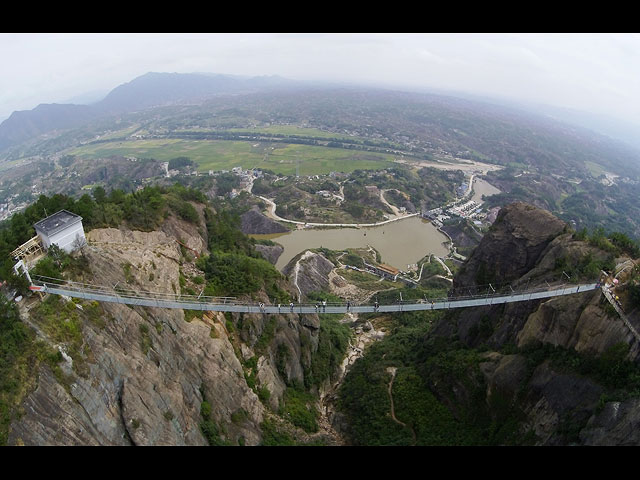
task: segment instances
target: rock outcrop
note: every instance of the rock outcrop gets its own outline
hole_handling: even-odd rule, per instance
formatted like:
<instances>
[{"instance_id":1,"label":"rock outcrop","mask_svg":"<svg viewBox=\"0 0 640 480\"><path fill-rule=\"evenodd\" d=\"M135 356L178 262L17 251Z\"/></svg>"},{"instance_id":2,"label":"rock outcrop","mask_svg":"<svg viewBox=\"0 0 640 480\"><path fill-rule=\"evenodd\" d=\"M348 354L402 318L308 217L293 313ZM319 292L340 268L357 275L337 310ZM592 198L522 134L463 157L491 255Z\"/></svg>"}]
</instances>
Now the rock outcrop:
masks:
<instances>
[{"instance_id":1,"label":"rock outcrop","mask_svg":"<svg viewBox=\"0 0 640 480\"><path fill-rule=\"evenodd\" d=\"M45 366L41 372L38 388L24 402L25 415L11 426L10 443L70 445L205 445L206 441L199 428L201 403L206 399L211 403L214 422L226 430L226 440L233 444L243 440L246 444L258 444L261 437L259 427L264 409L256 395L245 383L242 366L226 333L223 315L214 315L212 320L196 319L186 323L182 310L133 307L106 302L102 307L105 313L103 327L86 321L82 330L88 370L85 374L73 374L66 389L56 383ZM119 284L130 289L143 289L170 293L179 287L179 267L180 251L176 241L162 232L135 232L113 229L102 229L88 232L89 246L84 249L92 271L91 280L100 285ZM236 425L230 417L241 409L246 413L244 422ZM149 273L154 273L153 281L149 280Z\"/></svg>"},{"instance_id":2,"label":"rock outcrop","mask_svg":"<svg viewBox=\"0 0 640 480\"><path fill-rule=\"evenodd\" d=\"M624 402L601 403L605 388L592 379L554 366L550 361L544 361L531 370L527 358L521 355L506 355L498 351L510 345L520 347L550 345L585 355L599 356L615 345L625 344L629 347L627 359L640 360L640 345L630 330L616 314L604 308L607 303L599 289L569 296L469 309L452 312L434 325L430 335L458 339L466 348L488 347L479 366L486 383L486 404L491 406L497 397L502 403L519 409L523 419L521 426L535 435L537 444L546 445L562 444L567 441L567 432L578 431L580 436L573 434L571 442L589 444L638 444L638 436L629 425L638 423L640 416L637 399ZM564 223L545 211L520 203L504 207L492 227L455 278L454 288L475 289L483 282L509 283L515 288L538 287L566 282L558 268L565 261L587 257L602 260L609 254L573 237L571 233L565 233ZM455 398L459 398L458 407L470 393L467 380L456 383ZM445 381L431 385L440 398L451 397L454 393L437 389L450 388Z\"/></svg>"},{"instance_id":3,"label":"rock outcrop","mask_svg":"<svg viewBox=\"0 0 640 480\"><path fill-rule=\"evenodd\" d=\"M329 274L335 267L335 265L319 253L315 253L310 250L307 250L290 261L283 269L283 273L288 276L293 286L297 289L300 300L310 292L327 291L330 289L329 278Z\"/></svg>"},{"instance_id":4,"label":"rock outcrop","mask_svg":"<svg viewBox=\"0 0 640 480\"><path fill-rule=\"evenodd\" d=\"M192 204L198 213L200 221L198 226L186 221L174 215L170 215L168 219L161 225L161 231L165 233L170 237L182 243L184 247L188 249L193 254L200 255L208 253L207 248L207 235L206 228L201 226L206 224L203 211L205 206L194 202Z\"/></svg>"},{"instance_id":5,"label":"rock outcrop","mask_svg":"<svg viewBox=\"0 0 640 480\"><path fill-rule=\"evenodd\" d=\"M285 248L280 245L268 245L256 244L255 249L268 261L272 264L275 265L278 259L283 252Z\"/></svg>"},{"instance_id":6,"label":"rock outcrop","mask_svg":"<svg viewBox=\"0 0 640 480\"><path fill-rule=\"evenodd\" d=\"M481 285L485 286L489 283L508 283L521 277L533 268L550 242L566 229L566 224L548 212L521 202L517 202L502 208L493 226L483 238L455 279L454 288L471 288Z\"/></svg>"},{"instance_id":7,"label":"rock outcrop","mask_svg":"<svg viewBox=\"0 0 640 480\"><path fill-rule=\"evenodd\" d=\"M447 335L455 333L467 346L474 347L484 343L498 349L509 343L519 346L535 341L544 342L585 353L601 353L616 343L624 342L630 345L630 358L640 358L640 345L619 317L607 315L602 308L602 297L600 289L570 296L462 310L456 314L454 322L442 322L434 328L437 333ZM582 241L574 240L571 233L564 233L564 224L546 211L518 203L503 208L497 221L454 279L454 289L488 291L488 286L479 286L479 282L489 277L497 277L496 288L507 283L514 289L551 285L560 286L567 281L557 266L561 259L576 259L588 256L602 261L608 254Z\"/></svg>"},{"instance_id":8,"label":"rock outcrop","mask_svg":"<svg viewBox=\"0 0 640 480\"><path fill-rule=\"evenodd\" d=\"M640 399L635 398L620 402L609 402L605 404L600 413L591 417L586 426L580 433L580 439L584 445L598 445L605 446L626 445L635 446L640 445L640 430L638 426L640 423Z\"/></svg>"},{"instance_id":9,"label":"rock outcrop","mask_svg":"<svg viewBox=\"0 0 640 480\"><path fill-rule=\"evenodd\" d=\"M262 214L257 206L254 206L253 208L244 213L241 217L241 229L244 234L263 234L284 233L289 231L286 227Z\"/></svg>"},{"instance_id":10,"label":"rock outcrop","mask_svg":"<svg viewBox=\"0 0 640 480\"><path fill-rule=\"evenodd\" d=\"M184 311L103 303L100 322L84 321L82 325L82 351L74 358L66 353L65 379L58 378L44 363L39 372L37 388L26 397L21 408L23 414L11 424L8 444L32 445L206 445L207 441L201 430L203 401L207 401L211 408L210 421L217 426L221 441L230 444L258 445L262 439L260 425L266 413L265 406L256 393L262 388L268 391L268 405L276 411L287 386L297 382L304 383L304 374L318 345L319 325L317 316L273 315L199 313L186 321ZM180 292L181 250L172 233L188 231L188 226L177 222L163 231L139 232L122 229L96 229L87 234L88 244L83 251L91 268L81 280L99 285L113 285L124 289L171 293ZM204 238L188 243L192 249L204 249ZM247 382L248 375L255 377L255 387ZM244 364L254 357L256 368ZM86 365L83 371L73 367L74 363Z\"/></svg>"}]
</instances>

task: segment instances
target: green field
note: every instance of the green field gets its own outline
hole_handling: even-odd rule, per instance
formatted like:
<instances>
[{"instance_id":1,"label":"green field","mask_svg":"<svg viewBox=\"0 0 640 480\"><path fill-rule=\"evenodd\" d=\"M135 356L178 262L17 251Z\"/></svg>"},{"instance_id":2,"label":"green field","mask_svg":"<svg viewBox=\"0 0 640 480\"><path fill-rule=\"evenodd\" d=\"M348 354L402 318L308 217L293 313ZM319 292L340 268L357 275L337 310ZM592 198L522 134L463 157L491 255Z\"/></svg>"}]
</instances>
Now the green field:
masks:
<instances>
[{"instance_id":1,"label":"green field","mask_svg":"<svg viewBox=\"0 0 640 480\"><path fill-rule=\"evenodd\" d=\"M101 136L99 140L107 140L126 137L132 134L141 128L139 124L134 125L120 130L110 132L110 133Z\"/></svg>"},{"instance_id":2,"label":"green field","mask_svg":"<svg viewBox=\"0 0 640 480\"><path fill-rule=\"evenodd\" d=\"M274 125L267 127L253 127L249 129L244 129L240 128L234 129L229 129L230 132L250 132L266 134L287 135L294 135L321 138L329 138L352 139L354 138L347 135L324 131L319 129L298 127L294 125Z\"/></svg>"},{"instance_id":3,"label":"green field","mask_svg":"<svg viewBox=\"0 0 640 480\"><path fill-rule=\"evenodd\" d=\"M608 173L603 167L590 161L584 161L585 165L591 175L595 178L597 178Z\"/></svg>"},{"instance_id":4,"label":"green field","mask_svg":"<svg viewBox=\"0 0 640 480\"><path fill-rule=\"evenodd\" d=\"M85 158L101 158L113 155L132 156L140 158L153 158L160 161L168 161L176 157L185 156L196 162L199 171L218 170L228 170L239 165L245 169L260 168L288 175L296 174L296 163L299 162L299 175L327 174L332 171L349 172L358 169L381 169L392 165L395 156L385 154L357 151L353 150L296 144L292 145L280 143L213 140L150 139L152 140L131 140L87 145L74 149L67 153Z\"/></svg>"},{"instance_id":5,"label":"green field","mask_svg":"<svg viewBox=\"0 0 640 480\"><path fill-rule=\"evenodd\" d=\"M321 139L335 138L336 139L361 140L366 140L366 138L354 137L349 135L336 133L313 128L300 127L293 125L273 125L266 127L234 128L225 129L225 131L236 133L250 133L261 134L282 135L311 137ZM187 127L189 128L176 129L173 133L188 132L219 132L220 130L215 128L197 127L199 128Z\"/></svg>"}]
</instances>

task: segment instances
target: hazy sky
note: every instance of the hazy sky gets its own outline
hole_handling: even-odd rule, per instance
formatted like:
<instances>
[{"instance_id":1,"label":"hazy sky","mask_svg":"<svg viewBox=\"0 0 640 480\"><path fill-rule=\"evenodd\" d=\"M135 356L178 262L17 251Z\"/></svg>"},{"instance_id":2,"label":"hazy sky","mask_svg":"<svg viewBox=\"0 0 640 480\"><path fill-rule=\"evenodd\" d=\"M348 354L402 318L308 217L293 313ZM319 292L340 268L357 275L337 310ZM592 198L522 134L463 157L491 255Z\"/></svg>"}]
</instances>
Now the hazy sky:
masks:
<instances>
[{"instance_id":1,"label":"hazy sky","mask_svg":"<svg viewBox=\"0 0 640 480\"><path fill-rule=\"evenodd\" d=\"M84 94L99 91L106 93L117 86L147 72L201 72L246 75L277 75L298 80L330 80L403 87L437 88L530 101L606 114L640 124L640 34L335 34L35 34L0 34L0 58L3 64L0 79L0 122L16 110L32 109L41 103L60 103Z\"/></svg>"}]
</instances>

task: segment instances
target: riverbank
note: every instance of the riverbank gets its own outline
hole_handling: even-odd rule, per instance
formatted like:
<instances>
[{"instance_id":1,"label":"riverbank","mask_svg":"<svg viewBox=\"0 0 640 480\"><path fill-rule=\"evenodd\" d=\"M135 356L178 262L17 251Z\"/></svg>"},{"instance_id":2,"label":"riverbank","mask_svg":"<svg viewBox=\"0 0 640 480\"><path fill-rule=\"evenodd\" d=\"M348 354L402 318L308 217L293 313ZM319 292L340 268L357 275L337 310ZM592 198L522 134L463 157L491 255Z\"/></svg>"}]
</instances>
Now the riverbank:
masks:
<instances>
[{"instance_id":1,"label":"riverbank","mask_svg":"<svg viewBox=\"0 0 640 480\"><path fill-rule=\"evenodd\" d=\"M280 272L288 262L302 251L315 248L327 248L331 250L341 251L351 248L366 248L369 244L380 253L382 262L402 270L406 270L408 265L414 264L429 253L445 258L449 253L449 238L438 231L433 224L422 220L419 216L415 215L390 224L359 228L303 228L280 234L262 235L250 235L254 238L274 241L285 248L275 265Z\"/></svg>"}]
</instances>

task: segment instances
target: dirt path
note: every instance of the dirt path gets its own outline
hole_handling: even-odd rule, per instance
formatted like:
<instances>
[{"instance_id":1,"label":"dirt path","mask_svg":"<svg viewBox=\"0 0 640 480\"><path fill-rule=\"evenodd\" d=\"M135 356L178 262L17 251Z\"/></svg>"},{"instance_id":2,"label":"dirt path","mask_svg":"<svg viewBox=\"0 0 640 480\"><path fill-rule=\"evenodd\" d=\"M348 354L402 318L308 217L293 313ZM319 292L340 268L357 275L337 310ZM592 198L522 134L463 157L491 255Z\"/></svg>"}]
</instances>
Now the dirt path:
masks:
<instances>
[{"instance_id":1,"label":"dirt path","mask_svg":"<svg viewBox=\"0 0 640 480\"><path fill-rule=\"evenodd\" d=\"M381 189L379 195L379 197L382 203L392 210L393 214L394 217L398 217L401 216L399 209L396 206L392 205L385 199L384 194L387 190Z\"/></svg>"},{"instance_id":2,"label":"dirt path","mask_svg":"<svg viewBox=\"0 0 640 480\"><path fill-rule=\"evenodd\" d=\"M387 370L391 375L391 379L389 383L388 389L388 393L390 400L390 411L391 417L395 422L404 427L410 429L413 439L412 446L416 444L416 435L413 429L409 426L403 422L397 419L395 415L394 402L392 392L393 385L397 371L397 367L388 367Z\"/></svg>"},{"instance_id":3,"label":"dirt path","mask_svg":"<svg viewBox=\"0 0 640 480\"><path fill-rule=\"evenodd\" d=\"M409 218L419 215L419 212L409 214L409 213L382 221L373 223L327 223L307 222L291 220L286 219L279 216L275 213L277 207L274 201L262 196L256 196L266 202L269 206L265 213L266 216L274 220L298 225L298 228L317 227L354 227L358 228L363 227L374 227Z\"/></svg>"}]
</instances>

